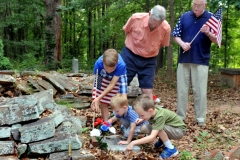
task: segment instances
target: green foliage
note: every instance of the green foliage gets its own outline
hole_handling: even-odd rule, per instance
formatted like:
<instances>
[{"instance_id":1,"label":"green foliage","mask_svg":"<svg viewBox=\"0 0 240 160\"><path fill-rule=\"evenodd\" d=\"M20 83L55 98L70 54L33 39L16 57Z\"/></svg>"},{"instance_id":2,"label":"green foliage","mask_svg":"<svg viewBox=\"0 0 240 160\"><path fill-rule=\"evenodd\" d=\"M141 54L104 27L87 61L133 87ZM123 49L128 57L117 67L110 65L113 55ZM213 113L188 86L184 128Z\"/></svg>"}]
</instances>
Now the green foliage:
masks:
<instances>
[{"instance_id":1,"label":"green foliage","mask_svg":"<svg viewBox=\"0 0 240 160\"><path fill-rule=\"evenodd\" d=\"M198 146L201 148L199 149L206 150L207 146L208 148L208 143L212 142L216 139L210 138L208 138L209 135L207 131L204 131L199 133L200 135L199 136L195 136L196 140L197 138Z\"/></svg>"},{"instance_id":2,"label":"green foliage","mask_svg":"<svg viewBox=\"0 0 240 160\"><path fill-rule=\"evenodd\" d=\"M104 136L100 137L96 137L96 138L98 142L98 148L107 152L109 150L107 149L108 147L107 143L103 142L103 140Z\"/></svg>"},{"instance_id":3,"label":"green foliage","mask_svg":"<svg viewBox=\"0 0 240 160\"><path fill-rule=\"evenodd\" d=\"M89 128L87 127L83 128L80 129L82 133L90 133L89 130Z\"/></svg>"},{"instance_id":4,"label":"green foliage","mask_svg":"<svg viewBox=\"0 0 240 160\"><path fill-rule=\"evenodd\" d=\"M180 160L196 160L192 155L192 153L185 150L184 150L180 152Z\"/></svg>"},{"instance_id":5,"label":"green foliage","mask_svg":"<svg viewBox=\"0 0 240 160\"><path fill-rule=\"evenodd\" d=\"M62 6L58 6L57 10L58 14L62 16L62 53L63 61L54 63L54 57L52 49L56 44L52 38L52 34L46 30L46 25L52 21L52 17L46 16L46 9L42 1L22 0L0 0L0 37L3 41L4 49L4 56L10 59L14 69L23 70L31 68L37 63L37 70L52 68L54 70L56 65L61 72L71 71L71 61L73 57L79 58L79 70L92 71L95 60L108 48L114 48L120 53L124 45L125 35L122 28L132 14L136 12L148 12L156 3L156 1L134 0L130 1L124 0L110 1L68 0L62 1ZM217 45L212 45L211 52L210 69L216 71L221 67L240 68L240 56L238 52L240 45L240 33L238 32L240 21L238 14L240 7L240 1L232 0L210 0L206 9L214 13L219 5L223 3L223 34L222 47L219 49ZM174 3L174 8L175 24L182 13L191 9L192 0L176 0ZM175 42L173 48L173 67L177 69L177 63L179 47ZM165 6L167 10L167 21L169 21L169 1L158 1L158 4ZM46 60L50 60L52 66L44 66L42 62ZM7 60L4 58L0 60L3 61L4 65L8 64ZM164 61L167 61L166 55Z\"/></svg>"},{"instance_id":6,"label":"green foliage","mask_svg":"<svg viewBox=\"0 0 240 160\"><path fill-rule=\"evenodd\" d=\"M13 68L13 67L8 58L6 57L4 57L3 50L3 44L1 38L0 41L0 70L9 70Z\"/></svg>"},{"instance_id":7,"label":"green foliage","mask_svg":"<svg viewBox=\"0 0 240 160\"><path fill-rule=\"evenodd\" d=\"M56 104L68 106L66 107L70 109L75 107L73 103L73 102L66 100L64 100L60 99L62 100L58 100L57 99Z\"/></svg>"},{"instance_id":8,"label":"green foliage","mask_svg":"<svg viewBox=\"0 0 240 160\"><path fill-rule=\"evenodd\" d=\"M42 64L42 60L40 60L33 54L35 53L30 53L22 55L22 59L24 60L18 60L14 61L14 60L12 61L13 65L13 69L14 68L20 71L28 70L29 71L44 71L48 69L43 65Z\"/></svg>"}]
</instances>

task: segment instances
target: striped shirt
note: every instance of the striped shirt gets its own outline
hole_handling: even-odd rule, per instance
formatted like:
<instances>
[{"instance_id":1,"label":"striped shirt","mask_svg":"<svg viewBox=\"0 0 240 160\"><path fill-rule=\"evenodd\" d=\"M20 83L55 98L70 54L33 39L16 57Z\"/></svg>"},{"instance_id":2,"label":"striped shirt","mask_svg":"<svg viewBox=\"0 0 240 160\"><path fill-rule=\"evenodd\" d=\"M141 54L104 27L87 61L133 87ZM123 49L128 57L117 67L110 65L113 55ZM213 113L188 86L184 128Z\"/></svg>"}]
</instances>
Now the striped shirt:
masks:
<instances>
[{"instance_id":1,"label":"striped shirt","mask_svg":"<svg viewBox=\"0 0 240 160\"><path fill-rule=\"evenodd\" d=\"M135 123L138 118L139 120L139 117L137 113L132 109L132 106L128 106L128 110L126 114L127 115L118 116L120 115L118 115L114 112L113 111L114 115L115 116L120 119L121 118L126 120L130 122L130 124L133 123ZM143 124L148 124L148 121L143 121L143 122L137 125L137 126L141 126Z\"/></svg>"},{"instance_id":2,"label":"striped shirt","mask_svg":"<svg viewBox=\"0 0 240 160\"><path fill-rule=\"evenodd\" d=\"M94 72L96 79L95 77L95 82L97 78L97 82L95 83L94 84L94 88L92 96L92 99L94 99L100 95L101 95L103 91L107 88L111 81L114 76L120 77L118 81L110 92L103 97L100 101L100 102L104 103L109 104L112 97L116 95L118 93L123 94L127 94L127 82L126 69L126 65L122 59L120 55L119 56L119 60L115 70L111 73L107 73L104 67L102 59L102 56L97 60L94 66ZM98 74L97 76L95 75Z\"/></svg>"}]
</instances>

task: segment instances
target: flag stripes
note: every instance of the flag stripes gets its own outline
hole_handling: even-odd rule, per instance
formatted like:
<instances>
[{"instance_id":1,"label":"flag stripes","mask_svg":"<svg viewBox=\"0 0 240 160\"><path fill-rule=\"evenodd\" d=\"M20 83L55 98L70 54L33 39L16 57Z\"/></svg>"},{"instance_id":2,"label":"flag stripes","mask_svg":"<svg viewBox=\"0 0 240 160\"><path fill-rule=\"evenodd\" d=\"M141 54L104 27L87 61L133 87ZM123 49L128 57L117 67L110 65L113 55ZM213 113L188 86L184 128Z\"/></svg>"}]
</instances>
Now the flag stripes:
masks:
<instances>
[{"instance_id":1,"label":"flag stripes","mask_svg":"<svg viewBox=\"0 0 240 160\"><path fill-rule=\"evenodd\" d=\"M221 47L222 35L222 6L220 6L216 12L212 15L206 23L206 25L207 25L211 28L211 32L217 37L217 41L219 48Z\"/></svg>"},{"instance_id":2,"label":"flag stripes","mask_svg":"<svg viewBox=\"0 0 240 160\"><path fill-rule=\"evenodd\" d=\"M97 97L102 94L103 91L107 88L111 81L112 80L107 78L100 76L102 75L98 75L97 84L94 84L94 87L92 96L92 100L93 100ZM108 104L110 104L110 101L112 97L116 95L119 91L119 88L120 84L121 83L117 82L111 91L107 93L108 94L104 96L100 101L100 102Z\"/></svg>"}]
</instances>

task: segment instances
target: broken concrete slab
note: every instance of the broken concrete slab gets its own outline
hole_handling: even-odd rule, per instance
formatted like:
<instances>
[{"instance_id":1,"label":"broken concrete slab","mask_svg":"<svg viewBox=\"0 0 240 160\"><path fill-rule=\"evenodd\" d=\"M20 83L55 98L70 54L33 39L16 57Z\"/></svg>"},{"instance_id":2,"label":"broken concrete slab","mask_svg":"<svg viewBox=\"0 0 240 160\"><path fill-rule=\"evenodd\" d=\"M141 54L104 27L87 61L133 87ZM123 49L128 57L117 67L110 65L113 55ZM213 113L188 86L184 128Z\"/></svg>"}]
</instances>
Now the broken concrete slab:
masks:
<instances>
[{"instance_id":1,"label":"broken concrete slab","mask_svg":"<svg viewBox=\"0 0 240 160\"><path fill-rule=\"evenodd\" d=\"M55 71L52 71L51 73L53 77L57 77L57 81L64 87L66 91L74 92L78 90L80 88L76 85L75 84L74 80L73 80L66 76Z\"/></svg>"},{"instance_id":2,"label":"broken concrete slab","mask_svg":"<svg viewBox=\"0 0 240 160\"><path fill-rule=\"evenodd\" d=\"M37 81L39 85L47 90L52 89L53 91L54 96L57 92L57 91L53 86L53 85L46 81L41 79L38 79Z\"/></svg>"},{"instance_id":3,"label":"broken concrete slab","mask_svg":"<svg viewBox=\"0 0 240 160\"><path fill-rule=\"evenodd\" d=\"M81 150L83 149L79 150L72 150L72 156L71 154L72 159L81 160L96 160L96 158L92 154L85 150ZM69 160L68 151L64 151L66 152L59 152L50 154L49 159L50 160Z\"/></svg>"},{"instance_id":4,"label":"broken concrete slab","mask_svg":"<svg viewBox=\"0 0 240 160\"><path fill-rule=\"evenodd\" d=\"M55 124L53 120L54 119L48 118L43 118L35 122L24 125L22 126L24 127L19 128L19 131L21 135L20 141L21 139L21 143L25 143L34 142L50 138L54 136L55 132Z\"/></svg>"},{"instance_id":5,"label":"broken concrete slab","mask_svg":"<svg viewBox=\"0 0 240 160\"><path fill-rule=\"evenodd\" d=\"M10 75L6 75L0 74L0 84L5 85L10 84L14 84L16 81L16 79Z\"/></svg>"},{"instance_id":6,"label":"broken concrete slab","mask_svg":"<svg viewBox=\"0 0 240 160\"><path fill-rule=\"evenodd\" d=\"M67 93L66 92L64 86L63 86L59 83L57 78L59 77L56 77L49 73L44 72L40 72L38 75L42 76L41 77L49 82L51 83L49 84L52 84L56 90L63 94Z\"/></svg>"},{"instance_id":7,"label":"broken concrete slab","mask_svg":"<svg viewBox=\"0 0 240 160\"><path fill-rule=\"evenodd\" d=\"M55 103L53 97L53 91L54 90L51 89L47 90L40 92L35 93L29 96L33 97L32 98L37 100L37 104L39 113L40 114L46 109L54 110L55 108Z\"/></svg>"},{"instance_id":8,"label":"broken concrete slab","mask_svg":"<svg viewBox=\"0 0 240 160\"><path fill-rule=\"evenodd\" d=\"M74 149L80 149L82 146L82 144L77 135L75 134L57 133L54 137L46 140L40 141L42 142L29 143L29 153L27 154L44 154L56 152L66 151L68 150L68 146L69 142L71 142L73 151Z\"/></svg>"},{"instance_id":9,"label":"broken concrete slab","mask_svg":"<svg viewBox=\"0 0 240 160\"><path fill-rule=\"evenodd\" d=\"M71 109L69 109L66 105L62 105L56 104L56 108L55 106L56 110L57 110L61 112L63 116L67 116L71 115L72 112Z\"/></svg>"},{"instance_id":10,"label":"broken concrete slab","mask_svg":"<svg viewBox=\"0 0 240 160\"><path fill-rule=\"evenodd\" d=\"M55 128L56 127L63 122L64 118L63 114L59 111L57 110L55 111L47 117L52 118L55 124Z\"/></svg>"},{"instance_id":11,"label":"broken concrete slab","mask_svg":"<svg viewBox=\"0 0 240 160\"><path fill-rule=\"evenodd\" d=\"M20 141L20 135L19 128L23 127L22 126L21 124L15 124L13 125L12 125L11 129L10 133L11 131L12 138L16 141Z\"/></svg>"},{"instance_id":12,"label":"broken concrete slab","mask_svg":"<svg viewBox=\"0 0 240 160\"><path fill-rule=\"evenodd\" d=\"M0 127L0 138L9 138L11 134L10 135L11 127Z\"/></svg>"},{"instance_id":13,"label":"broken concrete slab","mask_svg":"<svg viewBox=\"0 0 240 160\"><path fill-rule=\"evenodd\" d=\"M29 77L27 80L27 81L32 87L33 85L33 89L34 88L39 92L46 90L38 84L33 78Z\"/></svg>"},{"instance_id":14,"label":"broken concrete slab","mask_svg":"<svg viewBox=\"0 0 240 160\"><path fill-rule=\"evenodd\" d=\"M0 155L3 155L14 154L14 141L0 141Z\"/></svg>"},{"instance_id":15,"label":"broken concrete slab","mask_svg":"<svg viewBox=\"0 0 240 160\"><path fill-rule=\"evenodd\" d=\"M118 145L118 143L120 140L120 139L119 135L113 135L109 136L105 136L102 141L103 142L107 143L108 147L108 151L110 150L115 152L119 152L127 150L126 149L127 145ZM140 152L140 150L141 150L139 146L134 146L132 151L136 152Z\"/></svg>"},{"instance_id":16,"label":"broken concrete slab","mask_svg":"<svg viewBox=\"0 0 240 160\"><path fill-rule=\"evenodd\" d=\"M0 108L0 125L9 125L14 124L20 122L28 121L31 120L38 119L39 117L38 109L36 105L30 106L20 106L17 104L10 104L6 105L1 105Z\"/></svg>"},{"instance_id":17,"label":"broken concrete slab","mask_svg":"<svg viewBox=\"0 0 240 160\"><path fill-rule=\"evenodd\" d=\"M69 120L67 119L61 123L56 129L56 133L60 133L71 134L76 134L79 132L77 131L81 129L80 128L78 129L76 125L75 125Z\"/></svg>"},{"instance_id":18,"label":"broken concrete slab","mask_svg":"<svg viewBox=\"0 0 240 160\"><path fill-rule=\"evenodd\" d=\"M17 150L18 152L18 157L19 157L26 152L27 148L27 144L18 144Z\"/></svg>"}]
</instances>

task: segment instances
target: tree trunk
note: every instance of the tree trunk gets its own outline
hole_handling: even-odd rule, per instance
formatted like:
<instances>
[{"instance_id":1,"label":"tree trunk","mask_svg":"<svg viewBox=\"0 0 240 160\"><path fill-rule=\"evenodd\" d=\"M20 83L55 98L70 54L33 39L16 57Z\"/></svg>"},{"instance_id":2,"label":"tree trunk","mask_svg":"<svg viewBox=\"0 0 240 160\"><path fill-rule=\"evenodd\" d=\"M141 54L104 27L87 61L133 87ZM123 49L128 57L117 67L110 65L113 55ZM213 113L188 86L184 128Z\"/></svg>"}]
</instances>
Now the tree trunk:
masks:
<instances>
[{"instance_id":1,"label":"tree trunk","mask_svg":"<svg viewBox=\"0 0 240 160\"><path fill-rule=\"evenodd\" d=\"M92 13L90 8L89 7L88 14L88 57L89 59L93 59L94 58L92 54Z\"/></svg>"},{"instance_id":2,"label":"tree trunk","mask_svg":"<svg viewBox=\"0 0 240 160\"><path fill-rule=\"evenodd\" d=\"M168 58L167 58L168 60L167 63L168 61L167 66L167 72L166 76L167 80L172 81L173 77L173 39L171 36L170 43L170 47L169 45L167 52ZM173 30L174 22L175 21L174 14L174 0L170 0L169 3L170 3L169 7L170 6L169 10L170 12L170 22L171 30Z\"/></svg>"},{"instance_id":3,"label":"tree trunk","mask_svg":"<svg viewBox=\"0 0 240 160\"><path fill-rule=\"evenodd\" d=\"M62 19L60 15L61 14L57 14L57 7L61 5L62 5L62 0L43 0L44 3L46 8L46 15L45 19L46 27L46 42L45 55L44 60L45 58L45 65L49 67L49 69L54 69L61 66L59 66L62 59Z\"/></svg>"}]
</instances>

